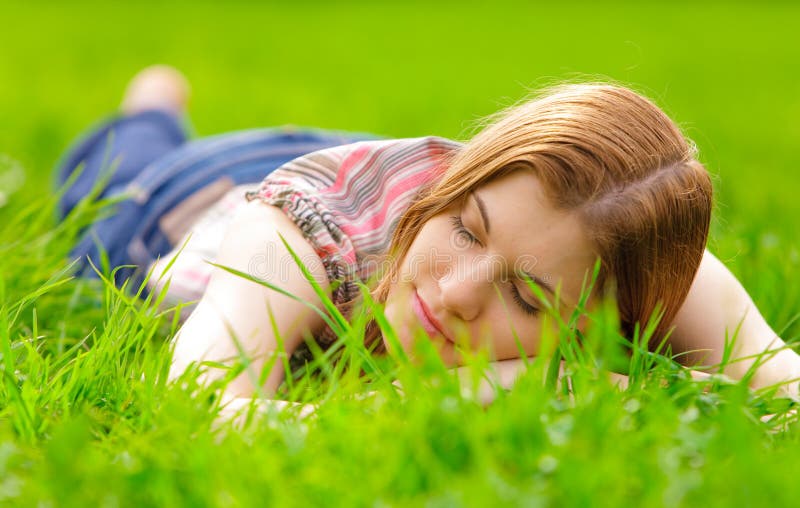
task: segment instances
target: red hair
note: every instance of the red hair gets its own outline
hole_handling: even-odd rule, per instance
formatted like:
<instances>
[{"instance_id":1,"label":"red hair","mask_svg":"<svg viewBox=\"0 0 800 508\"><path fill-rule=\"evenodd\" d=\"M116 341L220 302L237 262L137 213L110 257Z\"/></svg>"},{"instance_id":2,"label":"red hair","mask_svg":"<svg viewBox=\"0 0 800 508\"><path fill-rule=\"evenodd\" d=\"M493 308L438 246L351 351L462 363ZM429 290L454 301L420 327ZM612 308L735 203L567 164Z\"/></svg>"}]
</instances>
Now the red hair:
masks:
<instances>
[{"instance_id":1,"label":"red hair","mask_svg":"<svg viewBox=\"0 0 800 508\"><path fill-rule=\"evenodd\" d=\"M399 221L389 250L391 265L373 292L377 301L385 301L399 264L424 223L473 189L513 169L524 168L536 173L554 207L578 214L601 262L601 273L596 288L602 292L613 280L623 331L630 336L638 322L642 328L656 311L664 313L651 340L659 341L668 330L688 292L704 252L712 207L712 188L709 175L696 158L695 149L671 119L651 101L625 87L603 84L579 84L558 86L529 101L498 114L496 120L453 155L442 178L416 200ZM367 341L377 339L374 325Z\"/></svg>"}]
</instances>

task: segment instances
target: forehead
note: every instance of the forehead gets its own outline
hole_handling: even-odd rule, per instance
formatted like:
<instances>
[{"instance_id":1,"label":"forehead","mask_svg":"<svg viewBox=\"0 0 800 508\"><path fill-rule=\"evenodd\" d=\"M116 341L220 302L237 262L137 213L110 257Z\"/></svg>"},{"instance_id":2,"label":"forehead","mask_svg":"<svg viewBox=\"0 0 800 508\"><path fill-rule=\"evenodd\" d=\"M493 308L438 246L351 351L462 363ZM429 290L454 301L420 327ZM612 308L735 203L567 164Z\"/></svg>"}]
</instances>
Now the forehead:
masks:
<instances>
[{"instance_id":1,"label":"forehead","mask_svg":"<svg viewBox=\"0 0 800 508\"><path fill-rule=\"evenodd\" d=\"M561 282L563 296L567 302L575 302L579 296L584 275L593 266L595 257L591 244L576 214L570 211L558 210L552 206L538 178L529 170L516 170L478 187L466 201L470 216L480 221L478 201L482 201L489 224L488 247L494 254L500 254L516 268L521 268L550 284L554 288Z\"/></svg>"}]
</instances>

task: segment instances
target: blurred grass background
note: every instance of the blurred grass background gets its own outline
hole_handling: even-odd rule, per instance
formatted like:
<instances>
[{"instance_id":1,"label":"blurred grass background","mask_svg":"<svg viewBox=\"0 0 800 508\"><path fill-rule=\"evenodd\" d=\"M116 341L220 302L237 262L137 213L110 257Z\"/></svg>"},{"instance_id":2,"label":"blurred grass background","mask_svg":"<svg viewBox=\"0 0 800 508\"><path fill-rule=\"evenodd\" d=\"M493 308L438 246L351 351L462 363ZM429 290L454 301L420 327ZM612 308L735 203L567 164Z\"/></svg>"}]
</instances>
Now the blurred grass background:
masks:
<instances>
[{"instance_id":1,"label":"blurred grass background","mask_svg":"<svg viewBox=\"0 0 800 508\"><path fill-rule=\"evenodd\" d=\"M185 71L193 86L191 121L198 136L245 128L289 123L401 136L437 135L465 139L481 117L522 98L531 89L563 80L610 79L630 85L655 99L699 146L701 158L715 177L717 208L709 247L738 275L772 325L791 341L800 336L800 261L798 232L800 176L800 36L800 5L794 2L751 3L637 2L592 3L476 2L25 2L0 0L0 155L0 176L16 160L25 171L25 183L0 210L1 229L34 197L51 193L51 168L66 145L85 128L116 109L127 81L141 66L167 62ZM479 505L486 495L545 506L560 499L583 507L605 493L607 501L673 505L788 504L794 490L785 488L796 457L796 432L771 439L752 424L746 395L662 392L659 387L631 396L600 391L601 397L579 399L576 411L535 391L519 391L487 413L437 393L382 407L380 419L356 404L328 407L310 438L296 425L227 436L224 449L215 446L221 438L208 430L207 406L142 380L141 373L116 356L113 343L59 358L49 367L28 350L28 364L18 373L22 390L16 403L1 409L13 424L0 417L0 499L60 499L60 504L82 506L138 499L148 504L235 505L234 497L284 504L302 487L301 500L387 506L408 494L405 503L430 506ZM135 319L124 316L127 306L108 294L91 312L80 306L80 286L73 283L37 301L42 328L28 310L9 332L10 338L58 335L80 337L97 325L98 341L131 336L136 327L152 326L138 309ZM12 255L0 276L10 294L29 295L58 264L45 241L30 249L42 262L11 243L25 235L0 230L0 246ZM20 438L18 421L27 406L39 426ZM24 261L29 274L10 273ZM376 468L388 470L385 481L375 477Z\"/></svg>"}]
</instances>

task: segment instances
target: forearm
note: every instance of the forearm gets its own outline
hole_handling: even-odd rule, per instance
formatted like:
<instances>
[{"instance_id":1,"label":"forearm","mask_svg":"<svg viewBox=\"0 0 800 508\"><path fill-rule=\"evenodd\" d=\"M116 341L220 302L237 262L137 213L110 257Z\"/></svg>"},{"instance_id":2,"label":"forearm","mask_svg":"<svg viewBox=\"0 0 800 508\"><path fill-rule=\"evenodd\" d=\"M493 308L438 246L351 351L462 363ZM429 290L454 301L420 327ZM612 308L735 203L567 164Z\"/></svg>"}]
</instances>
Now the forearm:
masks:
<instances>
[{"instance_id":1,"label":"forearm","mask_svg":"<svg viewBox=\"0 0 800 508\"><path fill-rule=\"evenodd\" d=\"M462 393L466 396L478 401L484 405L491 403L495 395L496 387L508 390L512 389L518 378L526 372L527 363L534 359L529 357L528 362L522 359L511 359L491 362L487 370L479 373L480 379L473 379L473 368L466 366L459 367L452 370L459 379ZM604 371L602 375L608 376L609 381L623 388L627 387L628 377L622 374L608 371ZM562 361L559 368L559 377L564 376L564 362Z\"/></svg>"},{"instance_id":2,"label":"forearm","mask_svg":"<svg viewBox=\"0 0 800 508\"><path fill-rule=\"evenodd\" d=\"M674 322L675 328L671 342L673 352L682 354L681 360L688 365L700 365L713 368L723 361L726 347L725 340L733 341L724 373L738 380L746 375L757 361L759 366L749 384L755 388L765 387L795 379L800 376L800 356L789 349L766 322L741 284L725 266L707 250L688 296ZM796 393L796 387L785 387Z\"/></svg>"},{"instance_id":3,"label":"forearm","mask_svg":"<svg viewBox=\"0 0 800 508\"><path fill-rule=\"evenodd\" d=\"M526 362L521 359L515 359L491 362L488 369L482 372L478 383L473 383L472 369L468 367L460 367L453 370L458 378L464 395L478 401L483 405L489 405L494 399L497 387L508 390L512 389L518 378L524 374L527 368ZM597 375L606 376L611 384L623 389L628 387L629 379L627 375L609 371L602 371ZM707 380L711 375L694 370L688 370L689 375L696 380ZM563 378L565 371L565 366L562 360L559 369L559 379Z\"/></svg>"}]
</instances>

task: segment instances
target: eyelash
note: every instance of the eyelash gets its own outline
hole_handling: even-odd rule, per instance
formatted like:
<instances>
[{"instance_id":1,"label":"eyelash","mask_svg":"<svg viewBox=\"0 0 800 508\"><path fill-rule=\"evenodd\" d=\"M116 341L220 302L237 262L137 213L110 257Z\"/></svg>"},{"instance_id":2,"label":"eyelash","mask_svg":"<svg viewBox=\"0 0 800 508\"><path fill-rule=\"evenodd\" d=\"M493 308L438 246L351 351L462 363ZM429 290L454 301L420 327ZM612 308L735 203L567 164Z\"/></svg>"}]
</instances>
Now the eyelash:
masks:
<instances>
[{"instance_id":1,"label":"eyelash","mask_svg":"<svg viewBox=\"0 0 800 508\"><path fill-rule=\"evenodd\" d=\"M470 245L473 245L480 242L465 226L460 216L451 216L451 222L456 232L468 241ZM511 287L512 296L517 305L527 314L532 316L538 313L539 309L529 304L522 298L518 288L512 282Z\"/></svg>"},{"instance_id":2,"label":"eyelash","mask_svg":"<svg viewBox=\"0 0 800 508\"><path fill-rule=\"evenodd\" d=\"M513 298L515 301L525 313L532 316L537 314L539 310L538 308L531 305L521 298L519 290L516 285L512 284L511 286L512 294Z\"/></svg>"},{"instance_id":3,"label":"eyelash","mask_svg":"<svg viewBox=\"0 0 800 508\"><path fill-rule=\"evenodd\" d=\"M462 220L460 216L451 216L451 223L453 226L456 233L460 235L468 241L470 245L474 245L475 243L479 243L478 239L465 227Z\"/></svg>"}]
</instances>

